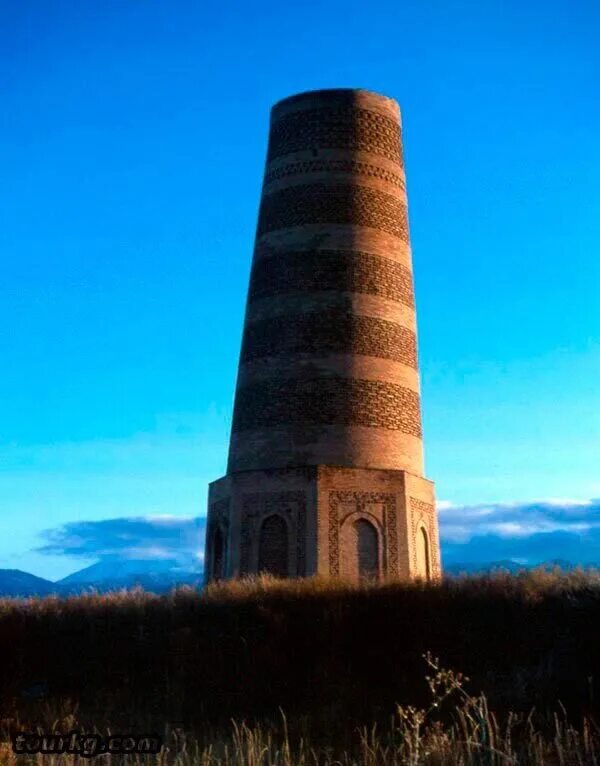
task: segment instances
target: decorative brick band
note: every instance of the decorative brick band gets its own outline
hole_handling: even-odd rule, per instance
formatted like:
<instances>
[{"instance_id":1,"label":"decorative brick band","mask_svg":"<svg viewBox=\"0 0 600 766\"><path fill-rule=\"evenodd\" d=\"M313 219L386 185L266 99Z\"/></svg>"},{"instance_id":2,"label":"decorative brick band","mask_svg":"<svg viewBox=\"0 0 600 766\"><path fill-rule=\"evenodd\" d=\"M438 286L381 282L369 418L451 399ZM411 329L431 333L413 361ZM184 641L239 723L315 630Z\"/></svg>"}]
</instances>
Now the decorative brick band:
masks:
<instances>
[{"instance_id":1,"label":"decorative brick band","mask_svg":"<svg viewBox=\"0 0 600 766\"><path fill-rule=\"evenodd\" d=\"M333 250L311 250L286 253L269 257L256 259L253 265L250 283L249 302L262 298L292 293L329 291L352 292L376 295L399 302L414 309L414 295L412 274L409 268L388 258L355 251Z\"/></svg>"},{"instance_id":2,"label":"decorative brick band","mask_svg":"<svg viewBox=\"0 0 600 766\"><path fill-rule=\"evenodd\" d=\"M354 175L361 175L386 181L405 192L406 187L404 178L400 175L384 168L366 162L347 160L307 160L290 163L266 172L264 180L265 185L275 181L294 176L320 172L339 173L346 173Z\"/></svg>"},{"instance_id":3,"label":"decorative brick band","mask_svg":"<svg viewBox=\"0 0 600 766\"><path fill-rule=\"evenodd\" d=\"M395 430L421 438L420 401L417 393L399 385L377 381L333 378L273 380L241 388L237 391L232 431L239 432L244 430L295 424L318 425L358 425Z\"/></svg>"},{"instance_id":4,"label":"decorative brick band","mask_svg":"<svg viewBox=\"0 0 600 766\"><path fill-rule=\"evenodd\" d=\"M289 187L263 196L258 220L257 237L274 230L310 224L349 224L379 229L408 242L408 226L406 205L403 200L377 189L348 184L336 184L316 183Z\"/></svg>"},{"instance_id":5,"label":"decorative brick band","mask_svg":"<svg viewBox=\"0 0 600 766\"><path fill-rule=\"evenodd\" d=\"M245 362L262 357L314 352L319 353L326 351L363 355L396 361L417 369L417 356L416 337L413 331L392 321L366 316L362 316L338 310L329 310L320 312L278 316L246 324L240 360Z\"/></svg>"},{"instance_id":6,"label":"decorative brick band","mask_svg":"<svg viewBox=\"0 0 600 766\"><path fill-rule=\"evenodd\" d=\"M297 151L336 148L355 151L359 150L382 156L399 164L403 164L400 127L399 123L379 113L365 109L352 107L323 108L302 110L283 116L271 126L267 159L267 163L278 157Z\"/></svg>"},{"instance_id":7,"label":"decorative brick band","mask_svg":"<svg viewBox=\"0 0 600 766\"><path fill-rule=\"evenodd\" d=\"M340 571L339 548L339 510L338 493L334 492L329 492L329 513L328 544L329 574L335 577L339 576Z\"/></svg>"}]
</instances>

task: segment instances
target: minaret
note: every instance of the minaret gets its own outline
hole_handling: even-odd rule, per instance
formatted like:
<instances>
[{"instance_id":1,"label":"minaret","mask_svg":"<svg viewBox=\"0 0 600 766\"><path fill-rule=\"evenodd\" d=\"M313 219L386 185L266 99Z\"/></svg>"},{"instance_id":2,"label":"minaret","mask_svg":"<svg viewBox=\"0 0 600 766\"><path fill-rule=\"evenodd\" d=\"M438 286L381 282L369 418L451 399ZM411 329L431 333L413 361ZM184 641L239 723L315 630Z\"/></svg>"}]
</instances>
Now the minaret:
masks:
<instances>
[{"instance_id":1,"label":"minaret","mask_svg":"<svg viewBox=\"0 0 600 766\"><path fill-rule=\"evenodd\" d=\"M396 101L365 90L340 89L307 92L279 101L272 109L268 148L239 365L227 475L210 485L205 562L207 581L267 571L280 576L328 575L355 578L437 578L441 573L433 484L424 478L415 308L399 106Z\"/></svg>"}]
</instances>

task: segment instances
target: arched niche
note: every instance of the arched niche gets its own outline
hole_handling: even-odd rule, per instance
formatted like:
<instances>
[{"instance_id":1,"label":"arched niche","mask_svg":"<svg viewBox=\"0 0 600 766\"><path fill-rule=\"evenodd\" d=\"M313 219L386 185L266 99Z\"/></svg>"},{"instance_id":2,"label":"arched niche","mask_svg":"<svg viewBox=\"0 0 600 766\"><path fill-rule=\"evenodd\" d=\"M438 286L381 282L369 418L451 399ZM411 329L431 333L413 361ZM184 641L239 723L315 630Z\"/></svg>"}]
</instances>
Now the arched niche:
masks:
<instances>
[{"instance_id":1,"label":"arched niche","mask_svg":"<svg viewBox=\"0 0 600 766\"><path fill-rule=\"evenodd\" d=\"M377 529L374 524L364 518L359 518L353 522L354 552L356 559L356 571L360 579L378 579L379 575L379 537Z\"/></svg>"},{"instance_id":2,"label":"arched niche","mask_svg":"<svg viewBox=\"0 0 600 766\"><path fill-rule=\"evenodd\" d=\"M427 531L423 525L420 525L417 531L416 547L417 557L417 576L420 576L429 581L431 578L431 561L429 537Z\"/></svg>"},{"instance_id":3,"label":"arched niche","mask_svg":"<svg viewBox=\"0 0 600 766\"><path fill-rule=\"evenodd\" d=\"M227 552L227 541L220 525L216 527L216 528L213 534L212 547L212 579L217 580L222 579L225 574L225 568Z\"/></svg>"},{"instance_id":4,"label":"arched niche","mask_svg":"<svg viewBox=\"0 0 600 766\"><path fill-rule=\"evenodd\" d=\"M268 573L274 576L284 578L289 576L289 535L287 523L283 517L276 513L265 518L262 522L260 529L258 545L258 564L257 569L259 573Z\"/></svg>"}]
</instances>

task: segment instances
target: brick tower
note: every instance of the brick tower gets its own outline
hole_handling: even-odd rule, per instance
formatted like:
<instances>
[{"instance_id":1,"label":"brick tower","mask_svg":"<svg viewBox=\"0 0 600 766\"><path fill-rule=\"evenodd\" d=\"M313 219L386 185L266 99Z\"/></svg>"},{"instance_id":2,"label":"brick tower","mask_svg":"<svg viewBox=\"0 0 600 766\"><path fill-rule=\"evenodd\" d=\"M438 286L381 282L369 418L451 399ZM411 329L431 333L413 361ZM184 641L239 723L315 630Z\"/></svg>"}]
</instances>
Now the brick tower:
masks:
<instances>
[{"instance_id":1,"label":"brick tower","mask_svg":"<svg viewBox=\"0 0 600 766\"><path fill-rule=\"evenodd\" d=\"M268 571L279 576L299 577L317 574L346 577L437 578L441 572L433 484L424 478L415 310L399 108L395 100L364 90L338 89L302 93L278 102L272 109L267 157L248 294L226 476L210 484L205 557L206 581Z\"/></svg>"}]
</instances>

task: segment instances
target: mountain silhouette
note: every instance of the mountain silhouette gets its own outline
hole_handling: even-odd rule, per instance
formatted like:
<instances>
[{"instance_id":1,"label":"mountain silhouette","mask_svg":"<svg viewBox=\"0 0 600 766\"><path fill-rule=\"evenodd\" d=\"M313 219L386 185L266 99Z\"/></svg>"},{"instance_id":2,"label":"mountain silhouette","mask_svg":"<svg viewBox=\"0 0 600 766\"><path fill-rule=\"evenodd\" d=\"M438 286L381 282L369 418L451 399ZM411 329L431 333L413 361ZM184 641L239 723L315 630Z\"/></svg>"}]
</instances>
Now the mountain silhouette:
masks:
<instances>
[{"instance_id":1,"label":"mountain silhouette","mask_svg":"<svg viewBox=\"0 0 600 766\"><path fill-rule=\"evenodd\" d=\"M52 594L66 596L94 590L102 593L115 590L128 589L140 586L147 591L158 593L164 593L179 585L202 586L203 578L202 570L190 570L180 567L176 561L157 560L125 560L107 559L85 568L55 582L41 578L19 570L0 569L0 597L17 597L44 596Z\"/></svg>"},{"instance_id":2,"label":"mountain silhouette","mask_svg":"<svg viewBox=\"0 0 600 766\"><path fill-rule=\"evenodd\" d=\"M16 569L0 569L0 597L13 596L27 597L32 596L43 596L48 595L55 591L55 586L53 582L33 575L29 573Z\"/></svg>"}]
</instances>

